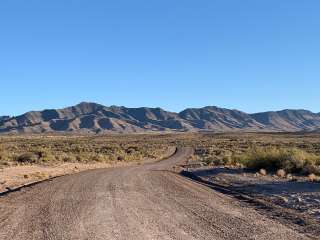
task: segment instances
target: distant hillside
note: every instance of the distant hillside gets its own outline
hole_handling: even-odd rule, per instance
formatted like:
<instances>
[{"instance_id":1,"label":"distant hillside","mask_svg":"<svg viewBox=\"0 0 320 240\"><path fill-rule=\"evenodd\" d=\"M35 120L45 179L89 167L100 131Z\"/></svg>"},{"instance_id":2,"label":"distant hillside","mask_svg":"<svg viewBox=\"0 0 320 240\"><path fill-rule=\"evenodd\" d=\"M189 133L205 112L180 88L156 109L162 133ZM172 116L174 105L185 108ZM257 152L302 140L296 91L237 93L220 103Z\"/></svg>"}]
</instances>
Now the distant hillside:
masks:
<instances>
[{"instance_id":1,"label":"distant hillside","mask_svg":"<svg viewBox=\"0 0 320 240\"><path fill-rule=\"evenodd\" d=\"M9 119L11 117L7 116L0 116L0 123L4 121Z\"/></svg>"},{"instance_id":2,"label":"distant hillside","mask_svg":"<svg viewBox=\"0 0 320 240\"><path fill-rule=\"evenodd\" d=\"M40 111L32 111L16 117L0 117L0 133L35 133L58 132L95 133L107 133L112 132L125 133L159 131L213 131L217 132L232 131L311 131L320 128L320 115L304 110L285 110L277 112L268 112L252 114L248 114L244 112L211 106L200 108L191 108L178 113L166 111L160 108L130 108L115 106L108 107L94 103L83 102L78 105L61 109L52 109Z\"/></svg>"},{"instance_id":3,"label":"distant hillside","mask_svg":"<svg viewBox=\"0 0 320 240\"><path fill-rule=\"evenodd\" d=\"M128 108L115 106L107 107L99 104L83 102L75 106L57 110L53 109L41 111L34 111L0 122L0 132L4 133L8 132L25 133L61 132L76 132L89 133L112 132L130 132L157 131L163 131L172 129L179 130L187 130L189 126L185 126L178 118L176 113L167 112L159 108Z\"/></svg>"},{"instance_id":4,"label":"distant hillside","mask_svg":"<svg viewBox=\"0 0 320 240\"><path fill-rule=\"evenodd\" d=\"M257 113L251 115L256 121L266 126L266 128L271 129L282 131L292 131L313 130L319 128L320 124L320 115L311 112L306 110L282 110L284 111L269 112Z\"/></svg>"},{"instance_id":5,"label":"distant hillside","mask_svg":"<svg viewBox=\"0 0 320 240\"><path fill-rule=\"evenodd\" d=\"M206 107L197 109L195 108L187 109L179 113L179 118L183 119L189 123L192 127L196 129L207 130L226 131L236 129L240 129L257 130L264 129L263 125L256 121L249 115L243 112L236 110L232 110L211 106Z\"/></svg>"},{"instance_id":6,"label":"distant hillside","mask_svg":"<svg viewBox=\"0 0 320 240\"><path fill-rule=\"evenodd\" d=\"M317 129L311 132L316 133L320 133L320 128Z\"/></svg>"}]
</instances>

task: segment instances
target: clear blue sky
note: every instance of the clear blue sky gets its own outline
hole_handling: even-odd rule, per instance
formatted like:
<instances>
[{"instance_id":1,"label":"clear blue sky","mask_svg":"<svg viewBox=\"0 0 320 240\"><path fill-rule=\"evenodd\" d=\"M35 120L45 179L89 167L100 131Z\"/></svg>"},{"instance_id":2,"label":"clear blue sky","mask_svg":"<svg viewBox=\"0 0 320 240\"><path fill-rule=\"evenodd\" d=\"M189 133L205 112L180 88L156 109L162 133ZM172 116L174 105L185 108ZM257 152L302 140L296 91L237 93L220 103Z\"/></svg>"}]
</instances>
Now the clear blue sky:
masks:
<instances>
[{"instance_id":1,"label":"clear blue sky","mask_svg":"<svg viewBox=\"0 0 320 240\"><path fill-rule=\"evenodd\" d=\"M106 105L145 106L158 106L175 112L187 107L199 107L209 105L216 105L251 112L289 108L304 108L320 113L320 0L134 0L50 0L0 0L0 115L6 114L15 115L31 110L61 107L75 104L81 101L95 101Z\"/></svg>"}]
</instances>

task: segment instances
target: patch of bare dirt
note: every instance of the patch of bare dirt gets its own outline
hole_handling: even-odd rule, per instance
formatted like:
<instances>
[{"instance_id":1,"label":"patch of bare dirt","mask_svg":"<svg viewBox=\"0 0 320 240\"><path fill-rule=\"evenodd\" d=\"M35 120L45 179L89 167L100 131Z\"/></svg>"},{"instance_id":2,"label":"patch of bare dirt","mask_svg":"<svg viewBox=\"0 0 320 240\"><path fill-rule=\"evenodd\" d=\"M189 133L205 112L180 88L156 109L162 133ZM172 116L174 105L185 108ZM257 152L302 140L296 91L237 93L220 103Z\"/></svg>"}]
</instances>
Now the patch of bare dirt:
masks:
<instances>
[{"instance_id":1,"label":"patch of bare dirt","mask_svg":"<svg viewBox=\"0 0 320 240\"><path fill-rule=\"evenodd\" d=\"M115 164L105 163L83 164L79 163L66 163L61 165L53 166L44 166L36 165L16 166L10 167L8 168L0 169L0 192L10 191L12 189L33 183L41 181L55 177L61 176L92 169L106 168L118 166L128 165L130 163L119 163Z\"/></svg>"}]
</instances>

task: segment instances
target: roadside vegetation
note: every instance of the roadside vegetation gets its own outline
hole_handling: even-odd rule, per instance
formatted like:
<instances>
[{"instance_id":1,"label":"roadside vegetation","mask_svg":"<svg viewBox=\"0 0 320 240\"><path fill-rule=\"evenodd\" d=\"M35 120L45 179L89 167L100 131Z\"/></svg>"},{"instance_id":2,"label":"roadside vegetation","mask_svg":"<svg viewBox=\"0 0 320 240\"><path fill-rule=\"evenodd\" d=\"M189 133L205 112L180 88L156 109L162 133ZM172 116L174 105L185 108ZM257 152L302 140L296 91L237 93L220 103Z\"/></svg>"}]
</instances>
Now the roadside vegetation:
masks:
<instances>
[{"instance_id":1,"label":"roadside vegetation","mask_svg":"<svg viewBox=\"0 0 320 240\"><path fill-rule=\"evenodd\" d=\"M231 159L235 164L241 164L246 167L252 169L257 170L262 169L266 169L270 171L274 171L282 169L287 173L317 174L320 175L320 156L315 155L296 148L269 147L260 148L251 149L244 153L239 155L233 155Z\"/></svg>"},{"instance_id":2,"label":"roadside vegetation","mask_svg":"<svg viewBox=\"0 0 320 240\"><path fill-rule=\"evenodd\" d=\"M55 165L63 163L108 163L140 161L146 159L161 159L175 146L189 146L195 149L193 160L209 166L222 165L244 167L256 170L265 169L269 171L283 170L287 173L314 174L320 175L320 134L256 134L252 133L212 134L190 133L186 134L161 134L111 135L82 136L34 135L0 136L0 167L4 168L8 166L21 165Z\"/></svg>"},{"instance_id":3,"label":"roadside vegetation","mask_svg":"<svg viewBox=\"0 0 320 240\"><path fill-rule=\"evenodd\" d=\"M45 165L53 165L61 163L96 163L94 162L105 163L140 161L146 159L160 159L165 156L170 148L170 144L164 144L160 142L154 141L152 136L137 136L136 138L131 136L111 137L65 136L4 136L0 138L0 166L5 167L15 165L28 165L32 164Z\"/></svg>"},{"instance_id":4,"label":"roadside vegetation","mask_svg":"<svg viewBox=\"0 0 320 240\"><path fill-rule=\"evenodd\" d=\"M233 166L243 167L255 170L265 169L272 172L282 170L287 173L305 174L303 175L313 174L320 175L320 135L278 134L240 134L239 136L233 135L224 135L215 138L209 136L205 136L206 140L202 139L195 148L195 160L201 161L204 165Z\"/></svg>"}]
</instances>

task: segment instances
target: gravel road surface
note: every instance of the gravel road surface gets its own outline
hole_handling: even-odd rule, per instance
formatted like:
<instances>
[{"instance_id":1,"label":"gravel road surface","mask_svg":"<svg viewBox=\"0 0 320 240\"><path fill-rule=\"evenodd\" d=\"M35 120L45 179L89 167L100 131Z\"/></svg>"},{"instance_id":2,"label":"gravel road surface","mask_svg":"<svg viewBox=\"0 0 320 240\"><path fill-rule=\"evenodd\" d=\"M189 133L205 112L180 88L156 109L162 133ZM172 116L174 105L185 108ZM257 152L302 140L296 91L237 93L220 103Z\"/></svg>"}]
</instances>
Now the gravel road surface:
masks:
<instances>
[{"instance_id":1,"label":"gravel road surface","mask_svg":"<svg viewBox=\"0 0 320 240\"><path fill-rule=\"evenodd\" d=\"M191 149L185 148L177 151L174 156L164 161L136 166L94 170L58 178L8 194L0 198L0 239L21 240L31 240L44 239L49 240L62 239L102 239L144 240L153 239L179 239L184 240L199 239L203 240L210 239L278 239L308 239L286 226L282 225L274 220L269 219L252 209L241 206L237 201L187 179L171 171L175 164L185 161L192 153Z\"/></svg>"}]
</instances>

